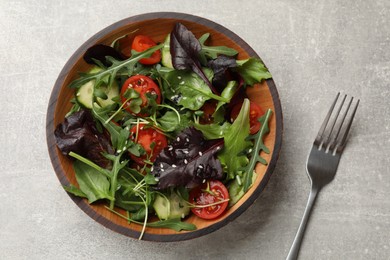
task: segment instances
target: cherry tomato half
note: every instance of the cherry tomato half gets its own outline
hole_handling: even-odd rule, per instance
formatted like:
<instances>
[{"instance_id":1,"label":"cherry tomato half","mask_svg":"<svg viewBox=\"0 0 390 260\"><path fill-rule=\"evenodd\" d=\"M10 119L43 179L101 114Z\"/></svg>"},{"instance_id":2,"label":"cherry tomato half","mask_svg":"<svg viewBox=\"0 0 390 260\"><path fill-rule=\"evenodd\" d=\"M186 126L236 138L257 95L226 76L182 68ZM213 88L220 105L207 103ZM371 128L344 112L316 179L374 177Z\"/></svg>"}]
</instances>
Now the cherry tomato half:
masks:
<instances>
[{"instance_id":1,"label":"cherry tomato half","mask_svg":"<svg viewBox=\"0 0 390 260\"><path fill-rule=\"evenodd\" d=\"M144 165L144 160L148 159L153 163L157 156L167 145L167 138L161 133L154 129L150 127L146 127L145 125L134 125L130 130L130 138L134 141L142 146L145 151L145 154L139 157L132 154L129 156L139 165Z\"/></svg>"},{"instance_id":2,"label":"cherry tomato half","mask_svg":"<svg viewBox=\"0 0 390 260\"><path fill-rule=\"evenodd\" d=\"M255 103L251 101L250 102L250 113L249 111L250 119L250 134L254 134L258 132L261 126L261 124L258 120L263 114L264 116L264 112L260 106ZM242 105L242 103L238 103L240 104L235 105L232 110L231 113L231 118L233 122L237 117L241 109Z\"/></svg>"},{"instance_id":3,"label":"cherry tomato half","mask_svg":"<svg viewBox=\"0 0 390 260\"><path fill-rule=\"evenodd\" d=\"M138 52L141 52L146 50L154 46L156 46L156 44L150 37L143 35L137 35L134 39L132 43L132 49ZM161 58L161 51L157 50L148 58L144 58L139 61L141 64L148 65L156 64L156 63L160 62Z\"/></svg>"},{"instance_id":4,"label":"cherry tomato half","mask_svg":"<svg viewBox=\"0 0 390 260\"><path fill-rule=\"evenodd\" d=\"M220 203L217 202L229 199L229 194L227 189L223 183L219 181L215 180L211 180L191 190L189 196L189 202L195 205L200 205L198 206L213 204L213 205L205 207L195 207L191 209L193 213L201 218L206 219L212 219L216 218L222 214L226 209L228 205L228 201Z\"/></svg>"},{"instance_id":5,"label":"cherry tomato half","mask_svg":"<svg viewBox=\"0 0 390 260\"><path fill-rule=\"evenodd\" d=\"M146 76L142 75L136 75L127 79L124 83L121 89L121 99L122 103L125 103L127 99L123 96L128 89L133 89L140 94L140 98L142 99L142 104L140 105L141 109L148 107L148 100L146 94L148 93L156 96L156 103L159 104L161 103L161 93L160 89L156 83L150 78ZM127 100L128 104L125 105L125 109L131 113L137 115L141 115L145 116L145 114L131 112L130 103L131 100Z\"/></svg>"}]
</instances>

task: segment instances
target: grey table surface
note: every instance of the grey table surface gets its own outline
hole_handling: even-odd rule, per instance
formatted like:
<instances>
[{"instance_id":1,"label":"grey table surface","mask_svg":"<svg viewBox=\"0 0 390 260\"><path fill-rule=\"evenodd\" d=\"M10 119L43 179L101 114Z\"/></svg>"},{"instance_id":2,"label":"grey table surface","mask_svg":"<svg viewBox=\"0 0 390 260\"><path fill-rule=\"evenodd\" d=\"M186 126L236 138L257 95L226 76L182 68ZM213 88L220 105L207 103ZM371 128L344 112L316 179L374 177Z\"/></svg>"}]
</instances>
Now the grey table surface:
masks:
<instances>
[{"instance_id":1,"label":"grey table surface","mask_svg":"<svg viewBox=\"0 0 390 260\"><path fill-rule=\"evenodd\" d=\"M390 0L372 1L353 0L341 1L289 1L285 0L267 1L181 1L161 0L139 1L17 1L1 0L0 5L0 106L0 174L0 259L256 259L285 259L302 216L309 191L309 181L305 172L305 163L311 143L331 101L339 90L362 99L353 128L335 180L323 190L318 199L301 248L300 259L390 259L390 88ZM265 190L251 208L230 224L211 234L191 241L170 243L153 243L135 240L113 232L92 220L75 205L61 187L50 162L45 139L45 116L52 87L64 63L82 43L98 31L117 21L130 16L153 11L172 11L188 13L211 19L237 33L257 51L269 68L277 85L284 113L284 136L282 149L277 166Z\"/></svg>"}]
</instances>

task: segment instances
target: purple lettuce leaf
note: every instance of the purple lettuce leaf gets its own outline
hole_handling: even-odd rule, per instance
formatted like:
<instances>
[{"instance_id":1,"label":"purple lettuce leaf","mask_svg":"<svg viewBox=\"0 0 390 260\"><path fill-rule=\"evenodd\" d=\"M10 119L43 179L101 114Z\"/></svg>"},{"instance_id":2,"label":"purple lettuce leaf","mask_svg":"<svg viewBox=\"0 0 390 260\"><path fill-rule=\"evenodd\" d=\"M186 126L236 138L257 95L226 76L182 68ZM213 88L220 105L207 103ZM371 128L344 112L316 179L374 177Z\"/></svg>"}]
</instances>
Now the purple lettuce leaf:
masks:
<instances>
[{"instance_id":1,"label":"purple lettuce leaf","mask_svg":"<svg viewBox=\"0 0 390 260\"><path fill-rule=\"evenodd\" d=\"M208 63L208 67L212 69L214 73L213 81L212 82L215 87L224 89L223 88L227 85L228 79L228 72L229 68L233 68L237 67L237 63L235 59L235 58L223 55L219 55L216 59L210 60Z\"/></svg>"},{"instance_id":2,"label":"purple lettuce leaf","mask_svg":"<svg viewBox=\"0 0 390 260\"><path fill-rule=\"evenodd\" d=\"M176 23L174 28L170 35L170 51L172 58L172 63L174 68L178 70L191 70L203 79L210 88L213 93L217 95L217 92L212 85L203 71L201 66L200 59L200 52L202 48L201 44L191 31L188 30L184 25L180 23Z\"/></svg>"},{"instance_id":3,"label":"purple lettuce leaf","mask_svg":"<svg viewBox=\"0 0 390 260\"><path fill-rule=\"evenodd\" d=\"M111 65L111 63L105 58L108 56L112 57L117 60L125 60L126 58L125 56L113 48L109 46L101 44L97 44L89 48L85 53L83 57L83 58L88 64L99 65L98 62L102 63L103 65L107 67Z\"/></svg>"},{"instance_id":4,"label":"purple lettuce leaf","mask_svg":"<svg viewBox=\"0 0 390 260\"><path fill-rule=\"evenodd\" d=\"M55 134L56 142L58 147L64 155L68 155L71 151L89 159L98 165L105 168L109 167L111 165L111 161L104 157L103 153L115 154L111 144L109 134L100 133L96 127L96 124L90 112L86 110L81 110L73 114L66 118L63 123L59 124L56 128L54 134Z\"/></svg>"},{"instance_id":5,"label":"purple lettuce leaf","mask_svg":"<svg viewBox=\"0 0 390 260\"><path fill-rule=\"evenodd\" d=\"M154 162L151 174L158 179L158 183L156 189L161 190L173 187L181 187L192 188L199 185L208 179L223 179L223 170L220 162L216 157L216 153L223 148L223 139L211 140L205 140L201 131L197 130L193 127L190 127L181 132L174 141L159 154Z\"/></svg>"}]
</instances>

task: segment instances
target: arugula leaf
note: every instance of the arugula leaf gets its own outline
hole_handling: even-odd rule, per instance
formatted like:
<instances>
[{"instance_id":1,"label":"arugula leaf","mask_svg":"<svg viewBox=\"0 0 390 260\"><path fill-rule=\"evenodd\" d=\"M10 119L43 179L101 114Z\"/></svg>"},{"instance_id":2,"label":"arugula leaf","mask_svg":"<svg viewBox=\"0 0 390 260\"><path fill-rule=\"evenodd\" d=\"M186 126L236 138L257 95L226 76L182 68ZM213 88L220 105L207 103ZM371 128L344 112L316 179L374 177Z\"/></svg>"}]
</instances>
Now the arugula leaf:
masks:
<instances>
[{"instance_id":1,"label":"arugula leaf","mask_svg":"<svg viewBox=\"0 0 390 260\"><path fill-rule=\"evenodd\" d=\"M249 164L245 167L244 172L245 172L243 182L244 186L243 188L246 193L252 183L252 175L257 162L259 162L265 165L267 164L266 160L260 156L260 152L263 151L268 154L270 150L264 145L263 140L264 136L269 132L269 127L268 122L272 114L272 110L268 109L264 115L259 119L260 124L261 122L261 127L259 131L254 135L250 135L246 140L255 140L255 142L251 154L251 158Z\"/></svg>"},{"instance_id":2,"label":"arugula leaf","mask_svg":"<svg viewBox=\"0 0 390 260\"><path fill-rule=\"evenodd\" d=\"M199 60L199 54L202 48L201 45L192 32L187 29L184 25L180 23L176 23L174 28L170 35L170 51L172 58L172 63L174 68L178 70L191 70L199 76L207 85L213 93L217 93L210 81L202 69L201 64Z\"/></svg>"},{"instance_id":3,"label":"arugula leaf","mask_svg":"<svg viewBox=\"0 0 390 260\"><path fill-rule=\"evenodd\" d=\"M225 145L223 150L218 156L221 163L227 167L227 179L234 179L235 177L242 168L248 164L248 158L242 152L251 146L251 142L247 141L246 139L249 134L250 125L249 120L250 101L245 98L239 114L236 119L231 126L226 132L224 136Z\"/></svg>"},{"instance_id":4,"label":"arugula leaf","mask_svg":"<svg viewBox=\"0 0 390 260\"><path fill-rule=\"evenodd\" d=\"M236 60L238 67L234 69L237 71L244 80L246 84L251 85L261 82L263 79L267 79L272 78L272 76L268 70L262 62L262 61L256 58L248 58L250 59L242 60Z\"/></svg>"},{"instance_id":5,"label":"arugula leaf","mask_svg":"<svg viewBox=\"0 0 390 260\"><path fill-rule=\"evenodd\" d=\"M76 179L79 185L80 189L85 195L88 199L88 203L92 203L100 199L107 199L112 200L113 198L110 193L110 183L106 176L100 173L95 169L84 163L80 161L74 161L73 165L75 172Z\"/></svg>"},{"instance_id":6,"label":"arugula leaf","mask_svg":"<svg viewBox=\"0 0 390 260\"><path fill-rule=\"evenodd\" d=\"M128 76L133 74L134 67L140 59L149 57L152 53L161 48L162 48L162 44L160 44L148 49L143 52L135 53L129 58L125 60L121 61L115 59L107 55L106 60L112 65L107 68L103 69L99 72L86 74L81 74L81 77L73 81L69 84L69 88L79 88L84 84L92 80L95 80L95 85L99 85L108 75L110 80L109 85L111 85L115 79L116 75L121 71L126 71Z\"/></svg>"}]
</instances>

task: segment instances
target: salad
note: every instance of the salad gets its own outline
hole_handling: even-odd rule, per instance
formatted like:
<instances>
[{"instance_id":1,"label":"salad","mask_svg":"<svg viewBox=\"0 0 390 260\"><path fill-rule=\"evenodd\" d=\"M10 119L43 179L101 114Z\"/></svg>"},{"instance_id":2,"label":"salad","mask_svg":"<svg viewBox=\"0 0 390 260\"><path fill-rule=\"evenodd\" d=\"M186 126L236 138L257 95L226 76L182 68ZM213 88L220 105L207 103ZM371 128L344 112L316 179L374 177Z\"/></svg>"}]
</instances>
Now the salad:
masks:
<instances>
[{"instance_id":1,"label":"salad","mask_svg":"<svg viewBox=\"0 0 390 260\"><path fill-rule=\"evenodd\" d=\"M177 23L160 45L147 35L139 35L134 32L114 40L110 45L98 44L88 49L84 55L84 60L91 65L91 70L82 73L68 85L75 91L72 107L61 124L56 127L55 134L57 145L61 152L72 159L77 185L63 186L67 192L87 199L89 203L105 203L107 209L131 222L143 225L141 237L146 227L170 228L176 230L193 230L197 227L183 220L192 214L203 219L215 219L220 217L250 189L256 177L255 167L257 163L267 164L266 160L260 156L261 152L270 152L263 142L264 137L269 131L268 122L272 112L249 100L245 90L272 76L259 58L236 60L237 50L224 46L208 46L206 43L211 34L204 34L198 39L182 23Z\"/></svg>"}]
</instances>

